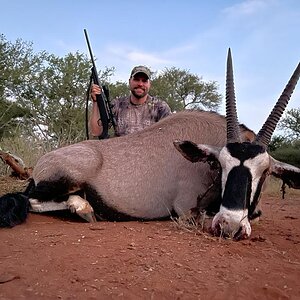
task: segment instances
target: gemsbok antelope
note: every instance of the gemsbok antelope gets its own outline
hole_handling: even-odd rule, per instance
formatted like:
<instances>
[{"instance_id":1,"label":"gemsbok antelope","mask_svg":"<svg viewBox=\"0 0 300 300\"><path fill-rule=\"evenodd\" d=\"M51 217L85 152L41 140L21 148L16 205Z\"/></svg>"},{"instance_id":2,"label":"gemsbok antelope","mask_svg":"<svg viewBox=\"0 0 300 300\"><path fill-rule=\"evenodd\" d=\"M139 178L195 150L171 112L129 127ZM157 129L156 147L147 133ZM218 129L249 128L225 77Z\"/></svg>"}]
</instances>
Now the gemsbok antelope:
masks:
<instances>
[{"instance_id":1,"label":"gemsbok antelope","mask_svg":"<svg viewBox=\"0 0 300 300\"><path fill-rule=\"evenodd\" d=\"M239 125L236 110L231 53L229 48L227 63L226 98L226 118L216 113L201 111L186 111L175 113L144 130L127 136L105 140L88 140L51 151L40 158L34 169L31 181L24 193L12 193L0 197L0 227L11 227L25 221L28 211L41 212L69 209L90 222L98 220L147 220L165 218L173 214L179 216L186 214L189 210L197 206L204 209L217 208L217 213L213 219L212 228L215 233L222 233L238 239L250 237L251 232L250 219L255 215L263 184L268 174L280 178L292 188L300 188L300 169L285 163L277 161L267 153L267 146L278 122L290 98L299 78L300 68L299 64L264 125L257 135L243 125Z\"/></svg>"}]
</instances>

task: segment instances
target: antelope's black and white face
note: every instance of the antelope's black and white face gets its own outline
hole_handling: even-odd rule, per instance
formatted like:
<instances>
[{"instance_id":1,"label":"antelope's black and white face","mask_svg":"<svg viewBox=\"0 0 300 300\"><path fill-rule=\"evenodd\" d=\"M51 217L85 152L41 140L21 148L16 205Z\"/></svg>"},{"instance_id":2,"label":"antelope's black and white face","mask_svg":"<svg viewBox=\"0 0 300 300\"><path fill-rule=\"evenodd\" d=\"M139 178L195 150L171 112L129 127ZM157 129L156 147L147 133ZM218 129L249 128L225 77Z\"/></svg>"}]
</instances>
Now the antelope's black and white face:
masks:
<instances>
[{"instance_id":1,"label":"antelope's black and white face","mask_svg":"<svg viewBox=\"0 0 300 300\"><path fill-rule=\"evenodd\" d=\"M251 232L250 220L255 210L260 198L262 187L270 168L270 156L266 151L264 146L258 144L246 142L240 143L230 143L222 148L215 147L201 144L197 145L189 141L174 142L175 147L179 150L184 157L193 162L204 161L202 160L218 161L220 165L222 174L221 179L221 196L222 200L219 212L215 216L212 223L212 230L217 235L228 236L237 239L246 238L250 236Z\"/></svg>"},{"instance_id":2,"label":"antelope's black and white face","mask_svg":"<svg viewBox=\"0 0 300 300\"><path fill-rule=\"evenodd\" d=\"M233 237L239 239L249 237L251 233L251 228L249 220L253 216L261 194L262 187L266 177L271 173L276 176L281 178L291 186L295 188L300 188L300 169L290 165L279 162L270 157L266 151L272 135L286 107L300 76L300 62L264 124L252 143L247 142L243 142L239 126L236 109L231 52L229 48L227 60L226 91L226 113L227 135L227 145L220 149L209 145L197 145L188 141L175 141L174 144L184 157L193 162L204 161L213 161L218 160L220 164L222 173L222 201L219 211L213 219L212 228L214 232Z\"/></svg>"},{"instance_id":3,"label":"antelope's black and white face","mask_svg":"<svg viewBox=\"0 0 300 300\"><path fill-rule=\"evenodd\" d=\"M221 149L218 158L222 171L222 201L220 210L213 220L212 228L215 233L223 235L228 235L237 239L249 237L251 233L251 228L249 219L255 210L261 194L261 190L270 166L270 160L268 154L263 146L256 144L246 143L231 143Z\"/></svg>"}]
</instances>

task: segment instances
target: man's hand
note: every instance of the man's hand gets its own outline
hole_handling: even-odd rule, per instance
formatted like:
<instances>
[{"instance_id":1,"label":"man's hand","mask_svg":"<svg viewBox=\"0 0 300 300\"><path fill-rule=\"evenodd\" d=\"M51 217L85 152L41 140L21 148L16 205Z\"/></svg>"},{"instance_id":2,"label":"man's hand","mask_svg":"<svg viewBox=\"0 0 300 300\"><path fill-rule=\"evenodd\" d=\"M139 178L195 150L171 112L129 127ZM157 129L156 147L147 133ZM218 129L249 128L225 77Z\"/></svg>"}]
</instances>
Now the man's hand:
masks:
<instances>
[{"instance_id":1,"label":"man's hand","mask_svg":"<svg viewBox=\"0 0 300 300\"><path fill-rule=\"evenodd\" d=\"M98 95L102 93L102 89L97 85L96 84L92 84L91 91L91 97L94 102L96 101L96 95Z\"/></svg>"}]
</instances>

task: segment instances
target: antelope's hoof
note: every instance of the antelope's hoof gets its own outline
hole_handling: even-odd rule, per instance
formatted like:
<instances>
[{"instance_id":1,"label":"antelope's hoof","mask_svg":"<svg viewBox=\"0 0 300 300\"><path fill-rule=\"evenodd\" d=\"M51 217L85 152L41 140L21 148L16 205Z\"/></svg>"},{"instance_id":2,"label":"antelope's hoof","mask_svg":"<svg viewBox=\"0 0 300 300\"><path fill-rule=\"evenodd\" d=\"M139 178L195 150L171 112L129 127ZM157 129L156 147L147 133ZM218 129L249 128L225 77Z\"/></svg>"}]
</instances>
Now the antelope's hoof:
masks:
<instances>
[{"instance_id":1,"label":"antelope's hoof","mask_svg":"<svg viewBox=\"0 0 300 300\"><path fill-rule=\"evenodd\" d=\"M71 212L78 214L80 217L87 221L91 223L93 223L97 221L95 217L93 208L92 207L89 203L89 202L77 195L70 195L68 201L67 201L69 209L71 210Z\"/></svg>"},{"instance_id":2,"label":"antelope's hoof","mask_svg":"<svg viewBox=\"0 0 300 300\"><path fill-rule=\"evenodd\" d=\"M96 217L95 218L94 212L86 212L88 213L82 212L77 212L78 215L85 220L90 223L94 223L97 222Z\"/></svg>"}]
</instances>

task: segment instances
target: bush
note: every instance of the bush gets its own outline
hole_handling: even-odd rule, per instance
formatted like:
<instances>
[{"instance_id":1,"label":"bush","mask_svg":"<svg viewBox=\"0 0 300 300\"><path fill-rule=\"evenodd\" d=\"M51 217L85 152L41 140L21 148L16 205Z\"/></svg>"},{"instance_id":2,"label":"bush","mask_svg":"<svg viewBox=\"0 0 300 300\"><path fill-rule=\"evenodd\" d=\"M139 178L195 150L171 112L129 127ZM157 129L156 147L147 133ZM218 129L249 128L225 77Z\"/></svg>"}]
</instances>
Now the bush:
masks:
<instances>
[{"instance_id":1,"label":"bush","mask_svg":"<svg viewBox=\"0 0 300 300\"><path fill-rule=\"evenodd\" d=\"M292 146L289 146L285 147L281 147L270 153L276 159L292 165L296 166L300 168L300 149L296 148Z\"/></svg>"}]
</instances>

